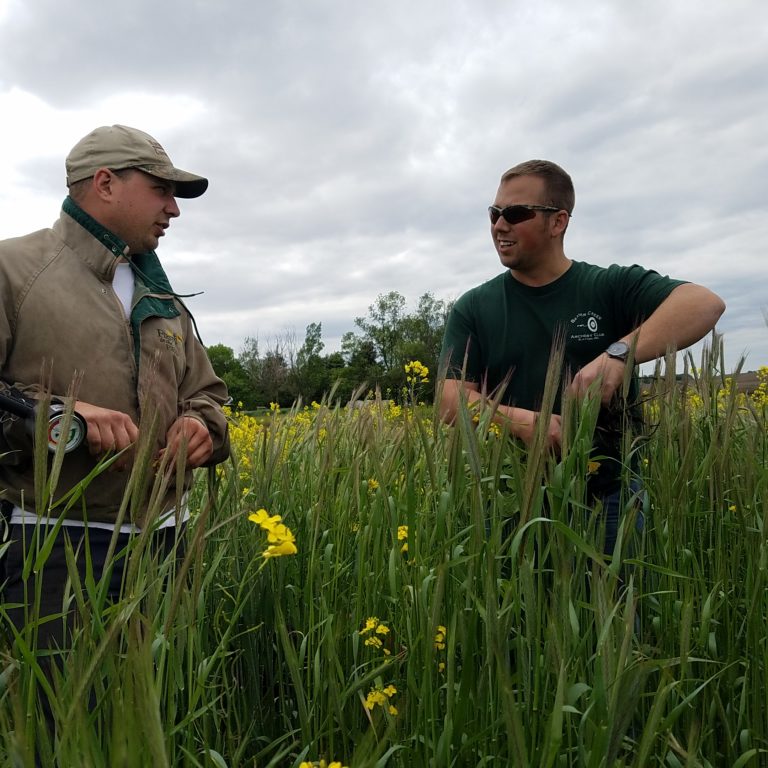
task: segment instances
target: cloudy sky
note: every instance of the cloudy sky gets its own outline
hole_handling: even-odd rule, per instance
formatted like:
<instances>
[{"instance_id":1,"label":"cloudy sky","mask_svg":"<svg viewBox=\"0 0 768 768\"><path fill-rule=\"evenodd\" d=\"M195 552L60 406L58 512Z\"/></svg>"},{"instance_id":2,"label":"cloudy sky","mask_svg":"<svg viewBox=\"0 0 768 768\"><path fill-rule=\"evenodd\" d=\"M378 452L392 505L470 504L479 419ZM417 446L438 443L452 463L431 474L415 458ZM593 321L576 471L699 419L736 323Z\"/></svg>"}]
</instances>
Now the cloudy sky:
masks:
<instances>
[{"instance_id":1,"label":"cloudy sky","mask_svg":"<svg viewBox=\"0 0 768 768\"><path fill-rule=\"evenodd\" d=\"M764 0L619 2L594 0L531 3L514 0L397 0L377 4L340 0L77 0L0 0L0 238L51 225L65 195L63 158L75 142L97 125L122 123L139 127L160 139L176 165L211 178L209 192L199 200L181 201L182 213L158 249L177 292L206 291L189 302L206 344L222 342L238 351L247 335L266 341L291 329L302 340L306 324L321 321L328 350L382 292L399 290L413 306L424 291L449 300L501 271L489 234L486 207L492 201L501 172L524 159L551 158L572 173L578 202L565 244L568 257L607 265L636 263L709 286L729 305L720 325L730 367L745 353L747 369L768 363L766 238L768 166L768 4Z\"/></svg>"}]
</instances>

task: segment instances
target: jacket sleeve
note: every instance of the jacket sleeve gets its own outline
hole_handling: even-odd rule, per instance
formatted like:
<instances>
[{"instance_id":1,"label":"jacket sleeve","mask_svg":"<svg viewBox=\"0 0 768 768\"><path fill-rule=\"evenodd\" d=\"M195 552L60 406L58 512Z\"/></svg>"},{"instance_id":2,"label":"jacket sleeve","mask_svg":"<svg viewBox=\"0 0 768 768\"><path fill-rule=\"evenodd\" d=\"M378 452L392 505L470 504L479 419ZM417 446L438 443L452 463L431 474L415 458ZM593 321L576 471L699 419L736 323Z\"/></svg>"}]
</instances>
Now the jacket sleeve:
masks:
<instances>
[{"instance_id":1,"label":"jacket sleeve","mask_svg":"<svg viewBox=\"0 0 768 768\"><path fill-rule=\"evenodd\" d=\"M225 383L216 376L205 349L194 333L187 314L187 333L185 334L186 370L179 392L179 415L190 416L199 420L208 428L213 442L213 454L205 466L211 466L225 461L230 456L230 450L227 419L222 408L230 400Z\"/></svg>"},{"instance_id":2,"label":"jacket sleeve","mask_svg":"<svg viewBox=\"0 0 768 768\"><path fill-rule=\"evenodd\" d=\"M16 301L12 286L12 281L0 270L0 393L7 396L22 395L28 398L40 397L40 387L28 385L18 382L6 381L6 363L8 355L13 346L13 329L15 321L14 315ZM9 413L0 406L0 463L17 465L31 457L33 448L32 431L24 419ZM0 258L5 257L5 253L0 250Z\"/></svg>"}]
</instances>

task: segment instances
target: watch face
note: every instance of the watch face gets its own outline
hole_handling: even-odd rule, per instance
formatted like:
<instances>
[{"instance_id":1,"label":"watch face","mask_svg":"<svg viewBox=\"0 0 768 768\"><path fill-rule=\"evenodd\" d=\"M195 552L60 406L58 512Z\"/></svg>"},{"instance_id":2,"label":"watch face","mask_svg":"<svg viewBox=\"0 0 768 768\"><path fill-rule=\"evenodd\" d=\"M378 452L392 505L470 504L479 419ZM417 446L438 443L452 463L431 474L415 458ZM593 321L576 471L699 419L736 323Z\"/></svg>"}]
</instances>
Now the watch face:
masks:
<instances>
[{"instance_id":1,"label":"watch face","mask_svg":"<svg viewBox=\"0 0 768 768\"><path fill-rule=\"evenodd\" d=\"M629 345L625 342L615 342L607 348L606 352L609 356L621 359L626 361L629 351Z\"/></svg>"}]
</instances>

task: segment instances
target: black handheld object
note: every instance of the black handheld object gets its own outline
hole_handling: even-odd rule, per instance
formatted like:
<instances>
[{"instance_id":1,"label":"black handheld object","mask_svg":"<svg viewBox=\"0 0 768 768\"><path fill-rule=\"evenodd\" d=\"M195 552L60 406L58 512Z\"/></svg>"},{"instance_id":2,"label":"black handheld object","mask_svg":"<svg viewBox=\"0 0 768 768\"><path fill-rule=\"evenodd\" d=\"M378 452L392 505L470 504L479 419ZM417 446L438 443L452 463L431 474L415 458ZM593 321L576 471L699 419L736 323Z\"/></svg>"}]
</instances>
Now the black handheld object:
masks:
<instances>
[{"instance_id":1,"label":"black handheld object","mask_svg":"<svg viewBox=\"0 0 768 768\"><path fill-rule=\"evenodd\" d=\"M64 453L75 450L83 441L86 435L87 429L86 423L79 414L73 412L68 435L63 435L62 428L65 416L65 407L59 403L52 403L49 409L48 420L48 445L49 451L54 452L63 439L65 443ZM0 392L0 410L4 411L25 420L33 432L35 424L38 402L19 396Z\"/></svg>"}]
</instances>

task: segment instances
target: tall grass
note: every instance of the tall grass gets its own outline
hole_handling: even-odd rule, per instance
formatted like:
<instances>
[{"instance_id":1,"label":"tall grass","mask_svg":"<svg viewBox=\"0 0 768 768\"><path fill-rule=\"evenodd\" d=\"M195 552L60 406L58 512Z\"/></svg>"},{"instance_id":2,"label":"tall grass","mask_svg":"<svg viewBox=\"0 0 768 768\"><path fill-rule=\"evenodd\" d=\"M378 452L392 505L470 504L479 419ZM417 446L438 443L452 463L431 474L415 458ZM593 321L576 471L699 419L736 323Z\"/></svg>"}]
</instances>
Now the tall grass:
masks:
<instances>
[{"instance_id":1,"label":"tall grass","mask_svg":"<svg viewBox=\"0 0 768 768\"><path fill-rule=\"evenodd\" d=\"M296 408L257 425L241 417L234 430L238 461L200 479L191 500L196 515L183 563L156 562L138 538L125 554L130 563L122 601L107 605L97 582L71 583L81 627L51 684L39 671L34 647L10 636L0 661L0 765L32 765L36 743L44 764L110 766L298 766L302 761L337 760L348 766L707 766L764 764L768 742L766 457L765 409L726 386L718 347L700 365L688 390L675 380L673 364L660 367L645 397L651 437L643 444L628 443L626 451L637 451L646 494L637 499L627 492L627 513L615 557L603 556L599 508L585 495L595 408L574 403L566 408L567 451L557 460L540 447L529 452L497 431L487 416L463 411L455 427L444 427L430 408L373 401L365 408L339 407L330 400L315 409ZM264 560L265 534L247 518L260 507L282 517L296 536L298 555ZM41 719L39 690L49 699L58 725L50 740ZM637 502L646 516L641 535L633 530Z\"/></svg>"}]
</instances>

